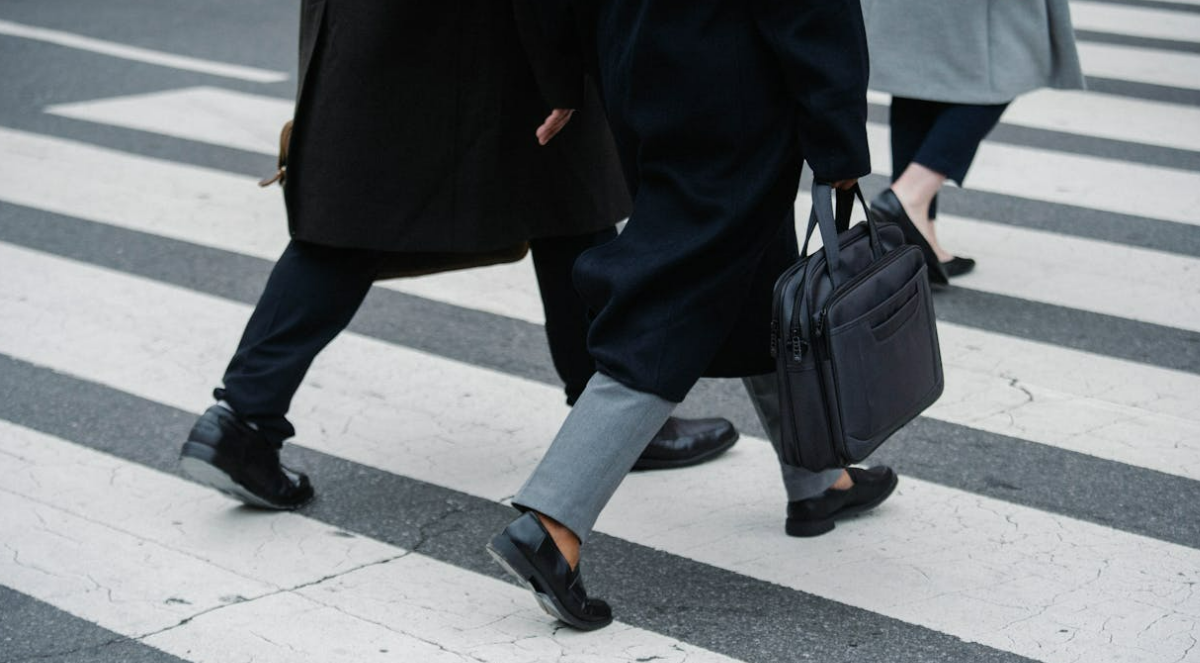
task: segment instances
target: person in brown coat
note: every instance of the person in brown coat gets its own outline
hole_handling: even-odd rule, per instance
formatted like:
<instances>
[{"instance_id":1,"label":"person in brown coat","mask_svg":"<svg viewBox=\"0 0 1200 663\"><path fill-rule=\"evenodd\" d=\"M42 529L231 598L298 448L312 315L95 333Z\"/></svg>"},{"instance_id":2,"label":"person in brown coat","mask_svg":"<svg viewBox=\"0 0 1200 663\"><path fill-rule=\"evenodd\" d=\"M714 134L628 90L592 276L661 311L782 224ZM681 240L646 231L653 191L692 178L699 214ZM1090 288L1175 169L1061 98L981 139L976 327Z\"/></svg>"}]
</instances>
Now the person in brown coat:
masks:
<instances>
[{"instance_id":1,"label":"person in brown coat","mask_svg":"<svg viewBox=\"0 0 1200 663\"><path fill-rule=\"evenodd\" d=\"M596 92L588 89L572 122L548 145L534 134L550 111L534 78L542 63L531 62L520 41L512 4L488 0L448 3L357 0L305 0L302 5L299 89L284 182L291 242L274 268L215 397L218 402L201 415L181 450L181 466L194 478L254 506L282 509L298 508L314 496L309 478L280 464L281 444L296 433L285 414L313 358L348 325L374 281L381 276L462 267L518 257L529 243L544 304L552 357L573 404L596 370L586 346L588 311L572 286L571 271L578 254L616 238L615 224L628 215L631 202ZM647 440L640 468L687 466L719 455L737 440L737 432L725 419L672 419Z\"/></svg>"}]
</instances>

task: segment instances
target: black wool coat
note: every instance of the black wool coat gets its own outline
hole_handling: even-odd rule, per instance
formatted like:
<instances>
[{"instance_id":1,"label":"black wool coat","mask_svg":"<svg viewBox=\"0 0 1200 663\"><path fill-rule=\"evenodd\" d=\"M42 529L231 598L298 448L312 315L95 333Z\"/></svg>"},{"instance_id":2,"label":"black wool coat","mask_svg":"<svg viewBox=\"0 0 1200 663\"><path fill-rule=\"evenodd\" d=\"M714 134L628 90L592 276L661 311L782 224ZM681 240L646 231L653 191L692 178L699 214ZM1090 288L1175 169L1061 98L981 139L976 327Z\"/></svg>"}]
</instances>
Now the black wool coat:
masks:
<instances>
[{"instance_id":1,"label":"black wool coat","mask_svg":"<svg viewBox=\"0 0 1200 663\"><path fill-rule=\"evenodd\" d=\"M866 134L867 48L859 0L687 0L519 0L519 13L538 17L544 48L561 52L554 61L575 69L577 79L590 67L599 85L635 202L630 219L620 238L584 253L575 264L574 283L595 316L589 331L589 349L600 371L637 390L680 402L700 376L743 376L772 372L770 328L772 288L777 277L798 256L792 213L802 162L807 161L818 179L827 182L864 176L871 169ZM560 72L555 79L570 79L570 72Z\"/></svg>"},{"instance_id":2,"label":"black wool coat","mask_svg":"<svg viewBox=\"0 0 1200 663\"><path fill-rule=\"evenodd\" d=\"M284 189L290 230L295 239L325 245L408 253L493 251L533 238L580 234L610 227L629 213L628 192L596 92L578 81L564 94L550 100L535 79L535 67L545 73L547 62L531 61L521 43L512 4L506 0L385 0L302 0L299 90ZM533 134L555 103L579 109L566 129L549 146L539 146Z\"/></svg>"}]
</instances>

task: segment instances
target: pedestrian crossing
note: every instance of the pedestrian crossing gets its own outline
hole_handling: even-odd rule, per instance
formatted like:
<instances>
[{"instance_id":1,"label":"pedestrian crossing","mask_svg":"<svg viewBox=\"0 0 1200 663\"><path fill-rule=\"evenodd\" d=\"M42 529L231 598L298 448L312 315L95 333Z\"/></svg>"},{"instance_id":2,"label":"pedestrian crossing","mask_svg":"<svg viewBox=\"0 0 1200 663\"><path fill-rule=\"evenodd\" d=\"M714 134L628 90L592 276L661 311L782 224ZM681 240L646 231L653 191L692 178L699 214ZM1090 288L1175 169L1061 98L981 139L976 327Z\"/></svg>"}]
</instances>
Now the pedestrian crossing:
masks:
<instances>
[{"instance_id":1,"label":"pedestrian crossing","mask_svg":"<svg viewBox=\"0 0 1200 663\"><path fill-rule=\"evenodd\" d=\"M1145 591L1166 597L1155 609L1170 611L1200 570L1200 551L1130 535L908 478L888 514L842 525L846 538L819 539L800 548L776 532L781 490L764 500L763 479L775 475L767 443L750 439L725 462L667 476L632 476L597 527L600 531L740 573L840 601L987 644L1016 634L992 630L1023 614L1021 633L1038 624L1032 613L1051 607L1046 619L1080 628L1085 623L1064 621L1065 606L1038 604L1036 594L1022 594L1028 603L1020 610L982 610L993 594L979 589L1050 582L1055 593L1086 577L1096 595L1070 590L1072 602L1106 604L1117 612L1141 611L1151 596L1135 595L1127 606L1112 606L1125 593L1127 578L1156 579ZM301 418L322 422L323 431L304 437L304 446L494 501L511 495L539 458L565 410L557 390L348 334L334 343L312 368L311 387L298 393L294 409ZM44 310L36 316L17 309L18 319L49 321L23 331L28 343L6 328L0 340L7 355L183 409L205 396L213 370L219 372L249 310L150 282L46 257L60 267L21 265L16 255L4 255L4 262L56 285L59 296L18 283L18 290ZM847 563L846 576L799 570L805 559L843 558L861 545L865 559ZM714 511L707 501L648 514L644 506L702 490L724 506ZM941 598L932 605L920 600L894 605L880 604L880 586L895 587L882 596ZM101 295L106 301L104 316L68 313ZM185 330L174 322L196 310L206 311L205 319ZM456 385L450 393L431 392L429 384ZM972 614L972 626L953 621L960 614ZM891 555L872 555L876 545L887 547ZM381 363L404 371L371 371ZM530 410L558 415L529 419ZM485 467L471 461L485 455L491 461ZM965 569L949 562L970 559ZM1075 639L1071 652L1084 645Z\"/></svg>"},{"instance_id":2,"label":"pedestrian crossing","mask_svg":"<svg viewBox=\"0 0 1200 663\"><path fill-rule=\"evenodd\" d=\"M540 337L501 339L483 329L484 347L455 349L455 314L498 328L514 325L540 333L542 308L529 262L378 284L372 322L338 338L316 362L292 409L301 434L289 452L312 471L322 499L300 514L261 514L242 509L173 473L173 456L192 414L206 405L250 311L249 302L208 285L236 264L269 265L287 243L281 197L236 168L145 156L130 147L34 131L0 108L0 392L11 394L0 415L0 585L140 644L163 660L665 661L874 660L1200 661L1200 510L1200 374L1194 361L1138 361L962 321L938 323L947 375L946 393L894 446L939 446L963 455L953 470L925 465L929 455L889 456L905 478L883 508L812 541L781 534L784 498L771 448L743 418L744 440L720 461L682 471L630 475L599 522L588 586L615 601L620 622L598 636L558 629L517 588L498 579L480 546L511 513L504 506L536 463L567 411L551 373L518 365L545 356ZM1064 321L1100 313L1140 331L1128 342L1152 344L1168 329L1200 353L1200 254L1112 243L1047 219L1037 230L998 214L959 213L948 195L938 229L946 245L981 260L978 271L956 282L955 295L995 295L1055 310ZM989 140L967 184L1015 203L1037 200L1132 217L1147 236L1172 223L1193 234L1200 223L1200 168L1178 168ZM267 170L291 102L270 90L225 86L218 71L212 81L132 94L49 99L25 110L187 145L210 145L260 156ZM1110 93L1041 91L1015 102L1003 122L1087 140L1112 140L1200 153L1200 108ZM1092 42L1080 45L1088 75L1183 89L1200 89L1189 53ZM1074 1L1078 29L1192 43L1197 14L1155 5ZM30 243L54 218L85 225L117 246L155 247L166 278ZM406 343L398 331L415 323L384 305L399 302L442 308L432 322L449 341L438 351ZM748 404L716 398L737 386L707 382L684 408L745 414ZM1061 491L1029 484L1016 467L1031 457L1063 471ZM870 130L876 172L888 172L886 126ZM0 41L41 33L0 14ZM166 48L156 64L197 73L193 61L177 67ZM92 401L113 409L101 415L84 414ZM1101 330L1053 329L1085 337Z\"/></svg>"},{"instance_id":3,"label":"pedestrian crossing","mask_svg":"<svg viewBox=\"0 0 1200 663\"><path fill-rule=\"evenodd\" d=\"M944 396L926 415L986 431L1019 437L1196 479L1200 468L1185 460L1195 453L1200 427L1191 416L1200 411L1200 377L1101 357L944 323L939 327L944 359L951 376ZM134 157L114 155L111 151L0 130L0 139L11 138L11 172L0 166L0 199L268 259L278 256L286 240L276 227L282 214L278 197L259 193L247 178ZM542 312L533 276L528 264L419 279L390 281L384 286L458 305L541 323ZM74 164L89 172L111 173L121 189L106 186L107 175L91 176L90 189L81 187L64 196L49 178L51 168L60 176L72 174L59 164ZM1138 428L1148 435L1147 445L1160 453L1144 453L1145 447L1129 448L1120 433L1112 434L1112 443L1103 444L1110 426ZM1194 311L1168 299L1162 306L1185 320L1184 327L1197 331L1200 321ZM1179 259L1185 266L1176 275L1181 283L1200 283L1196 259ZM1117 301L1150 303L1160 300L1163 284L1149 284L1145 299L1130 298ZM1094 253L1085 255L1076 273L1089 274L1084 265L1104 265ZM1105 297L1126 290L1114 276L1110 288ZM1051 244L1050 254L1069 254L1068 248ZM127 200L140 200L139 210L131 210ZM1129 410L1129 406L1148 401L1154 405ZM110 210L91 201L112 201ZM1046 416L1044 408L1054 402L1051 411L1059 416Z\"/></svg>"},{"instance_id":4,"label":"pedestrian crossing","mask_svg":"<svg viewBox=\"0 0 1200 663\"><path fill-rule=\"evenodd\" d=\"M253 178L145 158L59 139L0 129L9 157L0 167L0 200L268 259L278 256L287 240L277 229L283 205L278 196L265 195L252 186ZM1200 304L1200 259L948 216L945 231L964 236L965 250L991 251L998 260L1012 256L1026 271L973 274L963 282L970 287L1085 310L1118 315L1142 321L1200 331L1198 317L1189 313ZM542 313L528 264L521 266L386 283L389 287L439 299L443 284L456 295L448 301L540 323ZM1119 275L1106 268L1116 259L1128 266ZM797 210L801 219L808 205L806 195L799 196ZM59 183L65 180L79 183L66 191ZM1180 293L1164 287L1173 284L1185 286ZM1129 292L1128 297L1112 298L1113 291ZM202 133L188 133L188 139L202 140ZM497 290L505 290L510 296L496 299ZM1051 283L1030 278L1042 274Z\"/></svg>"},{"instance_id":5,"label":"pedestrian crossing","mask_svg":"<svg viewBox=\"0 0 1200 663\"><path fill-rule=\"evenodd\" d=\"M1200 317L1189 313L1200 306L1200 270L1195 259L1026 229L1009 227L948 215L943 227L954 244L964 251L1003 261L1009 256L1020 256L1020 263L968 276L962 283L968 287L1200 332ZM263 96L201 88L51 107L50 111L61 115L268 154L278 150L272 133L290 116L290 103ZM533 276L527 265L516 270L464 273L398 285L406 291L437 298L444 281L463 282L456 290L478 299L465 304L540 322L540 302L532 291L525 304L514 310L513 295L496 297L502 293L528 292ZM78 143L53 144L38 138L34 142L46 142L46 152L32 163L12 163L11 188L26 190L23 179L46 182L50 169L59 170L61 163L89 163ZM1019 166L1024 177L1046 182L1047 197L1063 196L1064 181L1052 175L1069 164L1050 163L1028 150ZM1027 190L1021 183L1011 184L1013 169L996 164L971 173L973 187L977 179L1011 194ZM1179 217L1188 218L1187 196L1175 196L1158 169L1147 169L1146 178L1160 188L1154 197L1165 201ZM186 178L149 166L147 175L136 180L156 189L173 189L172 183ZM223 234L228 246L250 246L253 221L237 221L238 235ZM885 135L875 137L876 170L890 166ZM1075 177L1089 189L1106 180L1105 173L1094 170ZM252 197L244 182L228 183L229 193L202 194L233 200L232 189ZM276 244L256 255L268 257L279 254L281 239L270 221L267 225ZM987 145L985 159L994 164L1007 163L996 147ZM1178 186L1200 192L1200 181L1194 173L1181 173L1189 179ZM1108 161L1109 174L1124 175L1129 166ZM172 120L185 108L194 120L183 124ZM803 220L808 198L798 197L797 214ZM1182 303L1170 284L1186 284ZM279 200L258 197L258 204L278 207ZM1106 268L1115 263L1129 266L1118 275ZM496 289L497 273L514 274ZM41 193L47 198L62 198L49 187ZM134 169L137 157L122 157ZM1025 166L1032 161L1039 166L1035 173ZM1126 189L1119 189L1111 197L1119 199ZM1114 291L1126 292L1128 296L1112 297ZM77 215L86 213L83 209L65 212ZM190 241L213 242L201 236ZM1010 245L1001 251L993 250L997 245ZM1091 163L1097 160L1073 158Z\"/></svg>"}]
</instances>

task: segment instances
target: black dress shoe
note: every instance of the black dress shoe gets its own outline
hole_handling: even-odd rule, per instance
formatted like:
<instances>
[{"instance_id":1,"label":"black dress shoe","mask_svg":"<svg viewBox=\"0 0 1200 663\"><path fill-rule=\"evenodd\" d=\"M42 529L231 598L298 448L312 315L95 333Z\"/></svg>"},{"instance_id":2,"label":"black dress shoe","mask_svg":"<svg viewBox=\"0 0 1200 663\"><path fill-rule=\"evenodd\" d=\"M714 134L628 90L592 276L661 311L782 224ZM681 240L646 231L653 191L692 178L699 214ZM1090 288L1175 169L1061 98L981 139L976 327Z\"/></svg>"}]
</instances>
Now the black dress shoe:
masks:
<instances>
[{"instance_id":1,"label":"black dress shoe","mask_svg":"<svg viewBox=\"0 0 1200 663\"><path fill-rule=\"evenodd\" d=\"M254 507L281 510L296 509L312 499L314 492L307 476L284 467L280 462L279 448L225 407L213 405L197 420L181 450L180 463L184 472L193 479Z\"/></svg>"},{"instance_id":2,"label":"black dress shoe","mask_svg":"<svg viewBox=\"0 0 1200 663\"><path fill-rule=\"evenodd\" d=\"M799 537L810 537L826 533L834 529L835 520L867 511L879 505L890 496L897 484L898 478L893 470L885 466L879 466L868 469L846 468L855 484L847 490L828 489L822 495L808 499L789 502L787 511L788 515L785 528L788 535Z\"/></svg>"},{"instance_id":3,"label":"black dress shoe","mask_svg":"<svg viewBox=\"0 0 1200 663\"><path fill-rule=\"evenodd\" d=\"M635 471L685 467L708 461L722 454L737 442L739 435L732 423L722 418L700 419L683 419L670 417L648 445L632 468Z\"/></svg>"},{"instance_id":4,"label":"black dress shoe","mask_svg":"<svg viewBox=\"0 0 1200 663\"><path fill-rule=\"evenodd\" d=\"M906 242L920 248L925 258L930 283L940 285L949 285L949 276L932 247L912 222L899 200L891 190L887 189L876 197L871 204L870 213L874 215L876 222L885 222L892 223L900 227L904 234Z\"/></svg>"},{"instance_id":5,"label":"black dress shoe","mask_svg":"<svg viewBox=\"0 0 1200 663\"><path fill-rule=\"evenodd\" d=\"M976 260L969 258L965 258L956 256L950 260L941 263L945 271L949 277L956 277L967 273L973 270L976 264Z\"/></svg>"},{"instance_id":6,"label":"black dress shoe","mask_svg":"<svg viewBox=\"0 0 1200 663\"><path fill-rule=\"evenodd\" d=\"M498 564L532 592L543 610L553 617L579 630L595 630L611 624L612 612L608 604L601 600L589 598L581 580L579 568L572 570L548 532L533 513L525 513L510 524L488 544L487 549Z\"/></svg>"}]
</instances>

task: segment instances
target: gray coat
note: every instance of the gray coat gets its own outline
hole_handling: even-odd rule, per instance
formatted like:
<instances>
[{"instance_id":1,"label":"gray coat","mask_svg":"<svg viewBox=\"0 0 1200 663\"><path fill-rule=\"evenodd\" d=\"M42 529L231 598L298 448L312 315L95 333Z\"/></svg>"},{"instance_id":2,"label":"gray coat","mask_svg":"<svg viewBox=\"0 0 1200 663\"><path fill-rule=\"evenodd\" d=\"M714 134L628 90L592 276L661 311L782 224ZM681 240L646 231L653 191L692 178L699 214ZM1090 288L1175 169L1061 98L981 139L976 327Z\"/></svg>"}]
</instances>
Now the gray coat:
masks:
<instances>
[{"instance_id":1,"label":"gray coat","mask_svg":"<svg viewBox=\"0 0 1200 663\"><path fill-rule=\"evenodd\" d=\"M1084 87L1067 0L862 0L871 58L870 88L897 96L954 103L994 104L1011 102L1018 95L1042 87L1077 89Z\"/></svg>"}]
</instances>

